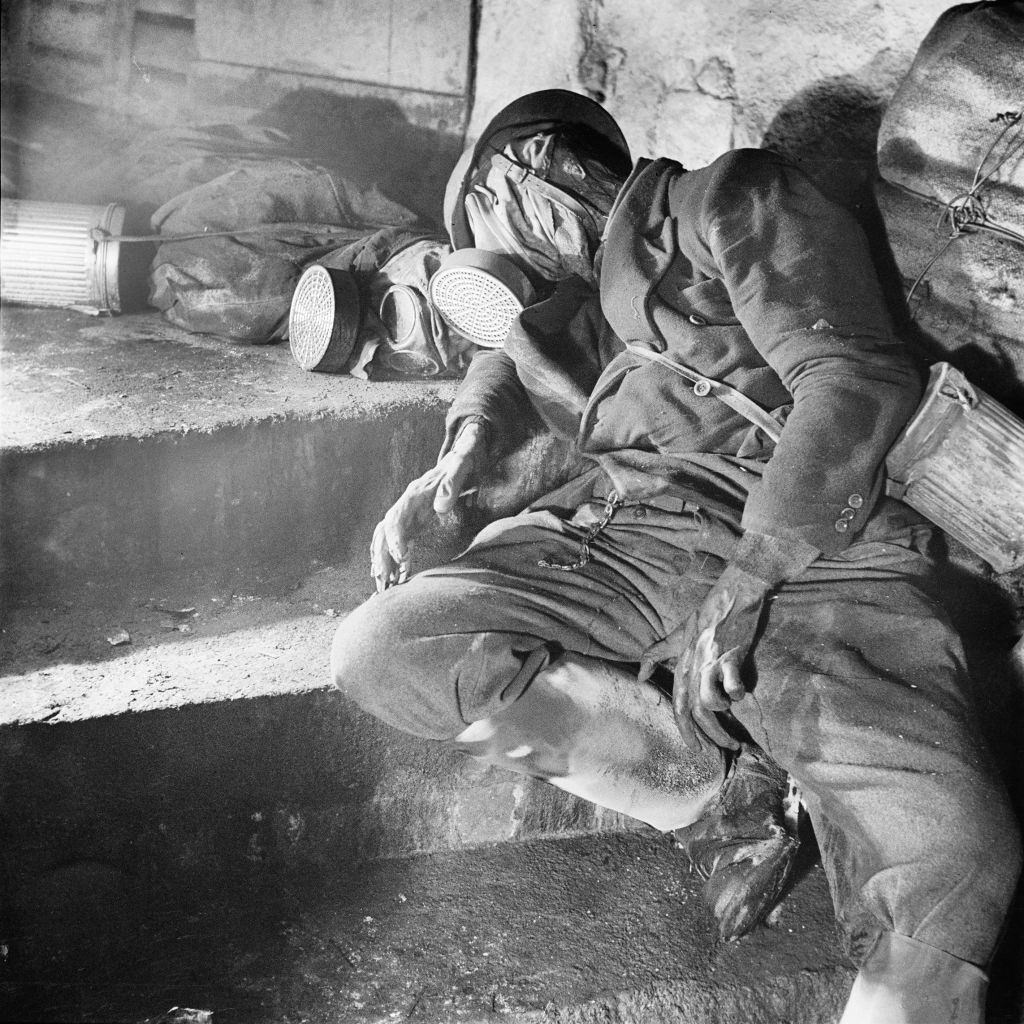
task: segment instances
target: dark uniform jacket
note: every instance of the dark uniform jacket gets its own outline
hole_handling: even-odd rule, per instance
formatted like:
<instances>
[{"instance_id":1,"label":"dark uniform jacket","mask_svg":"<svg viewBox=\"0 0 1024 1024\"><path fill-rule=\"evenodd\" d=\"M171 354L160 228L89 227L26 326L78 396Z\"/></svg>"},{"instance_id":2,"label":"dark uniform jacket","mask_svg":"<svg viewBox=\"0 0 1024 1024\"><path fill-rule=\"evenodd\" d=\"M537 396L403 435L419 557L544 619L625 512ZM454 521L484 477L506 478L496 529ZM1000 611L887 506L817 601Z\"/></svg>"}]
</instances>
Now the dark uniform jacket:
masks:
<instances>
[{"instance_id":1,"label":"dark uniform jacket","mask_svg":"<svg viewBox=\"0 0 1024 1024\"><path fill-rule=\"evenodd\" d=\"M477 357L449 413L449 437L469 415L486 420L494 437L522 418L522 403L529 400L552 429L575 440L582 455L599 462L620 497L639 498L669 491L688 494L700 502L741 507L744 538L732 562L773 584L794 575L820 553L838 554L856 538L884 490L884 456L920 400L921 376L895 335L861 229L847 212L822 196L805 175L766 150L737 150L698 171L687 172L674 160L639 161L609 217L599 258L600 302L578 278L562 282L550 298L524 311L501 350ZM628 351L624 343L649 348L743 392L784 424L777 444L713 395L702 397L677 373Z\"/></svg>"}]
</instances>

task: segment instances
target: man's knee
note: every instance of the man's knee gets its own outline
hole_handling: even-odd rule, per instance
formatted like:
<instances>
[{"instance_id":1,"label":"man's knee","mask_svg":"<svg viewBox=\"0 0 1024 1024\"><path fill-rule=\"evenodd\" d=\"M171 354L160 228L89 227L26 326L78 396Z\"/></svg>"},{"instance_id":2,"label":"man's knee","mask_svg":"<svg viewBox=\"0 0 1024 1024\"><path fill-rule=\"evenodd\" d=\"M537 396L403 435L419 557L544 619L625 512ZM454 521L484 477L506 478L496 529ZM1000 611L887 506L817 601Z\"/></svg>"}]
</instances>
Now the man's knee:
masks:
<instances>
[{"instance_id":1,"label":"man's knee","mask_svg":"<svg viewBox=\"0 0 1024 1024\"><path fill-rule=\"evenodd\" d=\"M342 620L335 634L331 652L331 675L335 686L367 712L376 713L385 676L395 674L396 647L393 636L390 643L384 638L394 631L389 622L387 609L382 607L378 597L372 597Z\"/></svg>"},{"instance_id":2,"label":"man's knee","mask_svg":"<svg viewBox=\"0 0 1024 1024\"><path fill-rule=\"evenodd\" d=\"M428 739L451 739L465 727L452 670L472 637L451 632L451 622L438 618L438 602L415 586L415 581L374 596L350 613L340 624L332 645L331 670L335 686L365 711L396 728Z\"/></svg>"}]
</instances>

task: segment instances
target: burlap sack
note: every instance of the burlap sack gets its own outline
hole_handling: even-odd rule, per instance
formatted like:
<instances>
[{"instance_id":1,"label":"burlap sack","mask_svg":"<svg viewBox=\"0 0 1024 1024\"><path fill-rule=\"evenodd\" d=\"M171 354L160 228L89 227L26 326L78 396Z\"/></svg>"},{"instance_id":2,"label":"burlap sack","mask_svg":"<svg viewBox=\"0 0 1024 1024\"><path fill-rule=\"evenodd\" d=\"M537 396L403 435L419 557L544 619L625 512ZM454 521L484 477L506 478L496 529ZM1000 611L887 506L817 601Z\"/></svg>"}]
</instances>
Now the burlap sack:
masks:
<instances>
[{"instance_id":1,"label":"burlap sack","mask_svg":"<svg viewBox=\"0 0 1024 1024\"><path fill-rule=\"evenodd\" d=\"M1024 111L1024 3L1015 2L961 4L943 13L921 45L911 68L895 94L882 121L878 141L879 170L884 179L943 206L968 204L990 225L1024 235L1024 117L1014 122Z\"/></svg>"}]
</instances>

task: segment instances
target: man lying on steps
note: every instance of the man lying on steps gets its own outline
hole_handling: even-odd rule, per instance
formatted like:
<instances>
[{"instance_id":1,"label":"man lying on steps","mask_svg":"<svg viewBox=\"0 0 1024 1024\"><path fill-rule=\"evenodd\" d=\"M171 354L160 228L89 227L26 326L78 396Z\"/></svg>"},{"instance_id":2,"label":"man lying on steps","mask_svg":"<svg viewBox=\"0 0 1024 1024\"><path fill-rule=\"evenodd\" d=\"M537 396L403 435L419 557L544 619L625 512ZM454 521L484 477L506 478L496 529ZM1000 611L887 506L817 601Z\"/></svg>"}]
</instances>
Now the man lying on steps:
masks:
<instances>
[{"instance_id":1,"label":"man lying on steps","mask_svg":"<svg viewBox=\"0 0 1024 1024\"><path fill-rule=\"evenodd\" d=\"M842 932L859 967L843 1024L933 1024L984 1020L985 975L1020 868L1019 831L974 719L958 638L923 588L931 569L921 549L927 528L911 510L883 494L885 454L920 399L920 378L892 329L860 229L798 171L766 151L739 150L691 173L669 158L632 164L622 132L601 106L573 93L553 90L522 96L499 113L455 169L445 209L453 245L503 254L531 279L538 297L514 322L502 347L477 357L448 414L448 437L436 467L410 485L376 530L373 557L379 592L341 623L333 649L334 680L362 707L402 730L440 740L668 829L677 828L706 872L726 934L738 934L769 910L793 848L770 810L760 834L738 843L700 831L707 819L773 805L787 772L800 788L819 843ZM576 445L592 469L523 513L488 525L459 558L406 581L409 545L437 510L449 509L529 410ZM653 677L671 667L674 729Z\"/></svg>"}]
</instances>

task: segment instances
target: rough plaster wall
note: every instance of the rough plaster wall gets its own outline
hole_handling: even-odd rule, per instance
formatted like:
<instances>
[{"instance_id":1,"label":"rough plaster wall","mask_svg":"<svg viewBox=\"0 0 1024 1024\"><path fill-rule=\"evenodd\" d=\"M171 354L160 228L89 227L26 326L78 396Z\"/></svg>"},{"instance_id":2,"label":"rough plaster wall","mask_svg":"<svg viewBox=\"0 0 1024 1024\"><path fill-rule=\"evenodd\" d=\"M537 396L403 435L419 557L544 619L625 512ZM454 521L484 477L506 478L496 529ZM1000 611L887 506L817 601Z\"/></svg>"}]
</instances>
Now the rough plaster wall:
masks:
<instances>
[{"instance_id":1,"label":"rough plaster wall","mask_svg":"<svg viewBox=\"0 0 1024 1024\"><path fill-rule=\"evenodd\" d=\"M460 122L467 88L472 16L472 0L373 0L84 0L10 0L3 5L4 82L24 83L44 92L104 108L112 121L131 120L152 124L189 123L208 115L244 117L287 90L303 87L392 98L427 126L432 114Z\"/></svg>"},{"instance_id":2,"label":"rough plaster wall","mask_svg":"<svg viewBox=\"0 0 1024 1024\"><path fill-rule=\"evenodd\" d=\"M471 0L293 0L13 0L3 5L2 46L3 194L28 199L88 203L122 200L133 192L117 192L117 181L137 173L132 148L147 130L181 124L257 122L284 131L292 140L292 155L317 161L356 181L375 180L391 197L430 218L439 218L444 181L458 153L465 124L473 25Z\"/></svg>"},{"instance_id":3,"label":"rough plaster wall","mask_svg":"<svg viewBox=\"0 0 1024 1024\"><path fill-rule=\"evenodd\" d=\"M475 100L469 134L474 135L509 98L534 88L558 86L586 92L603 101L622 125L635 155L671 155L691 166L701 166L733 146L759 146L775 120L804 97L815 97L820 118L843 117L851 92L861 103L883 104L891 95L932 23L950 4L943 0L912 0L899 4L855 0L838 6L829 0L741 0L727 5L695 0L484 0L481 7Z\"/></svg>"},{"instance_id":4,"label":"rough plaster wall","mask_svg":"<svg viewBox=\"0 0 1024 1024\"><path fill-rule=\"evenodd\" d=\"M344 0L267 0L255 5L245 0L196 0L196 30L199 59L391 86L396 88L452 94L461 93L465 86L469 16L468 4L455 0L419 0L411 5L401 0L378 0L372 5Z\"/></svg>"}]
</instances>

